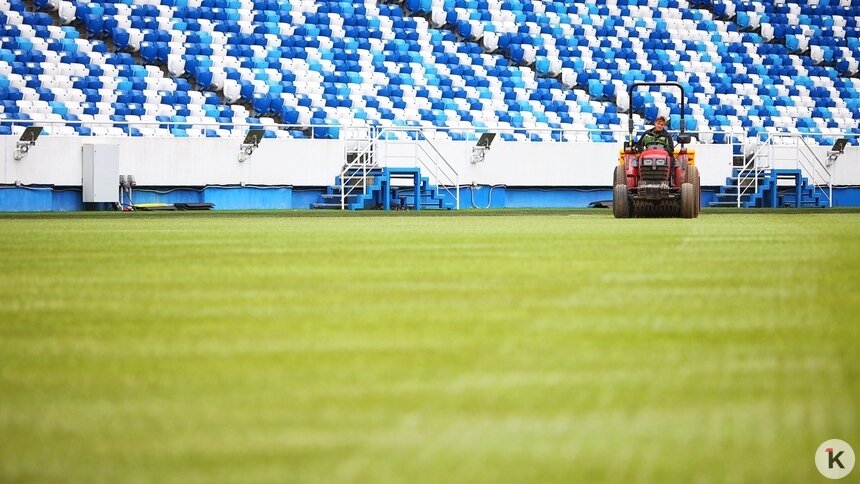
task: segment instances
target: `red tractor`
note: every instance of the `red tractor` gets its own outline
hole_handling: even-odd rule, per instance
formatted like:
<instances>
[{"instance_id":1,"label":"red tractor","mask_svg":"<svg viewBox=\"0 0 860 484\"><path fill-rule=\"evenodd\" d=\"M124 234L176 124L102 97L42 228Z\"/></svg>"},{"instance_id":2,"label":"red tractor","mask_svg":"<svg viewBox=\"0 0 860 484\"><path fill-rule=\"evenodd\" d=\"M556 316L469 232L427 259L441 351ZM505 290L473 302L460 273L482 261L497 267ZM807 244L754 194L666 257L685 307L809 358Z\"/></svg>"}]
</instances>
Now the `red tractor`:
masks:
<instances>
[{"instance_id":1,"label":"red tractor","mask_svg":"<svg viewBox=\"0 0 860 484\"><path fill-rule=\"evenodd\" d=\"M700 180L698 170L695 165L695 151L684 148L690 141L690 137L684 135L685 124L684 119L685 97L683 86L673 82L666 83L634 83L628 90L632 105L633 90L640 86L670 86L679 88L681 92L681 104L680 133L678 137L679 148L670 154L663 145L638 146L633 139L633 128L632 109L629 109L629 138L619 154L619 164L614 170L613 213L616 218L643 217L673 217L694 218L698 216L700 209Z\"/></svg>"}]
</instances>

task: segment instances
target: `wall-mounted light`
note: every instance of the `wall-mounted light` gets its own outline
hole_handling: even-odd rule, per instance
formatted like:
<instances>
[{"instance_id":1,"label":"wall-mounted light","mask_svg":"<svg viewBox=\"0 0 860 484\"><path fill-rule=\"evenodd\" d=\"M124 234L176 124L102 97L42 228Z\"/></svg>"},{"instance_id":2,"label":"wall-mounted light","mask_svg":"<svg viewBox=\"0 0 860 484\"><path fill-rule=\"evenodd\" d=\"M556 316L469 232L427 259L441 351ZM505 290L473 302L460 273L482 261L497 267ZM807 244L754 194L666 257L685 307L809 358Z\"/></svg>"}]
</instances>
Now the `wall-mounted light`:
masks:
<instances>
[{"instance_id":1,"label":"wall-mounted light","mask_svg":"<svg viewBox=\"0 0 860 484\"><path fill-rule=\"evenodd\" d=\"M239 162L247 161L259 145L264 136L265 132L263 129L250 129L240 147L239 156Z\"/></svg>"},{"instance_id":2,"label":"wall-mounted light","mask_svg":"<svg viewBox=\"0 0 860 484\"><path fill-rule=\"evenodd\" d=\"M486 152L490 150L491 145L496 135L495 133L483 133L476 144L472 149L471 163L476 164L485 161Z\"/></svg>"},{"instance_id":3,"label":"wall-mounted light","mask_svg":"<svg viewBox=\"0 0 860 484\"><path fill-rule=\"evenodd\" d=\"M35 145L36 141L42 132L43 128L38 126L34 126L26 128L17 142L14 157L15 161L21 161L26 157L30 149Z\"/></svg>"},{"instance_id":4,"label":"wall-mounted light","mask_svg":"<svg viewBox=\"0 0 860 484\"><path fill-rule=\"evenodd\" d=\"M835 141L833 147L827 152L828 160L827 165L828 167L834 165L839 156L843 154L848 141L846 138L840 138Z\"/></svg>"}]
</instances>

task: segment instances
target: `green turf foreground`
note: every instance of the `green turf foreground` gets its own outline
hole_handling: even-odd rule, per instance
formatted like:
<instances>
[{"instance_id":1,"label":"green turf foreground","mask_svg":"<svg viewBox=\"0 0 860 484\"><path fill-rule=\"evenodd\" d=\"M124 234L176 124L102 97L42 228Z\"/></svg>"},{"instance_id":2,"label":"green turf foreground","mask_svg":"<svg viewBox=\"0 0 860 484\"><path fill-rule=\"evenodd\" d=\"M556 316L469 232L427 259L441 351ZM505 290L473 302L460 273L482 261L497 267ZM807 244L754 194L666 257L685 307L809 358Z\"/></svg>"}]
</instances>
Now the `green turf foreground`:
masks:
<instances>
[{"instance_id":1,"label":"green turf foreground","mask_svg":"<svg viewBox=\"0 0 860 484\"><path fill-rule=\"evenodd\" d=\"M814 469L813 452L825 439L840 438L860 449L860 212L742 213L705 212L698 220L616 220L605 210L495 215L298 216L291 214L122 214L0 217L0 482L161 483L225 482L413 483L692 482L829 482ZM859 468L845 481L858 482Z\"/></svg>"}]
</instances>

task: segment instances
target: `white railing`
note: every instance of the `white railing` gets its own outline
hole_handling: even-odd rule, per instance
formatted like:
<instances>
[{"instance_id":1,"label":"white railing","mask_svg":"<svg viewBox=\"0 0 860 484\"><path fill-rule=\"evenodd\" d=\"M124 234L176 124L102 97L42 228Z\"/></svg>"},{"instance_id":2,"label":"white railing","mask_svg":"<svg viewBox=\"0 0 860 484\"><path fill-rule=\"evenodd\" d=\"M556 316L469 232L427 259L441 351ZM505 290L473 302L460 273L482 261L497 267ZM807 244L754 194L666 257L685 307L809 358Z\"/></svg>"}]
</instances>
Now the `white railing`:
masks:
<instances>
[{"instance_id":1,"label":"white railing","mask_svg":"<svg viewBox=\"0 0 860 484\"><path fill-rule=\"evenodd\" d=\"M382 133L371 131L367 137L354 138L349 140L345 149L345 163L340 174L340 198L341 210L345 210L347 206L346 199L351 196L357 195L356 191L357 187L361 187L361 194L366 196L368 188L368 172L377 167L377 155L376 150L378 142ZM358 142L358 146L350 145ZM348 155L353 155L352 160Z\"/></svg>"},{"instance_id":2,"label":"white railing","mask_svg":"<svg viewBox=\"0 0 860 484\"><path fill-rule=\"evenodd\" d=\"M821 193L826 197L828 205L832 207L833 201L833 185L834 175L828 164L822 161L813 148L807 141L807 137L821 135L814 133L796 133L772 132L756 146L751 158L745 162L738 175L737 184L737 206L741 207L743 195L758 193L760 175L766 170L779 168L778 164L784 166L793 164L795 169L800 170L801 174L809 180L813 188L814 193ZM800 200L795 201L799 206Z\"/></svg>"},{"instance_id":3,"label":"white railing","mask_svg":"<svg viewBox=\"0 0 860 484\"><path fill-rule=\"evenodd\" d=\"M432 141L424 138L424 133L420 132L423 139L426 143L422 144L416 144L416 151L420 149L424 157L417 156L416 159L426 168L434 174L436 188L444 189L451 196L455 199L455 209L460 210L460 191L459 174L443 155L439 151ZM430 153L426 150L425 145L433 149Z\"/></svg>"},{"instance_id":4,"label":"white railing","mask_svg":"<svg viewBox=\"0 0 860 484\"><path fill-rule=\"evenodd\" d=\"M172 129L177 128L201 132L195 137L207 137L202 131L209 129L227 131L218 135L214 138L243 138L249 129L258 129L271 130L277 133L301 132L304 138L313 139L336 139L341 136L332 136L330 132L319 131L324 129L342 130L346 127L336 124L294 124L231 122L203 121L194 119L182 121L132 120L119 121L109 120L21 120L4 118L0 113L0 125L10 125L14 135L20 134L28 126L38 126L46 128L41 135L81 137L74 129L75 125L105 131L101 136L112 137L132 137L130 130L126 131L122 128L131 128L148 130L139 137L168 138L180 137L173 134ZM57 128L71 128L68 130L61 130Z\"/></svg>"},{"instance_id":5,"label":"white railing","mask_svg":"<svg viewBox=\"0 0 860 484\"><path fill-rule=\"evenodd\" d=\"M796 167L806 174L812 185L814 193L819 191L826 196L829 208L833 206L833 174L828 165L823 162L808 143L807 138L797 134L781 134L780 136L786 138L791 138L796 148ZM800 200L796 200L799 207L800 205Z\"/></svg>"},{"instance_id":6,"label":"white railing","mask_svg":"<svg viewBox=\"0 0 860 484\"><path fill-rule=\"evenodd\" d=\"M411 165L421 169L429 175L434 184L454 199L456 210L460 209L460 192L459 173L439 150L433 140L433 131L412 127L391 127L380 129L380 151L382 164L386 167L394 165L398 166Z\"/></svg>"},{"instance_id":7,"label":"white railing","mask_svg":"<svg viewBox=\"0 0 860 484\"><path fill-rule=\"evenodd\" d=\"M748 194L752 197L752 195L758 192L759 180L762 172L767 169L766 164L760 161L769 146L770 136L766 141L754 147L754 151L749 159L744 161L738 173L736 182L737 186L737 207L740 208L742 204L742 198ZM744 156L746 157L746 150L744 150ZM752 192L748 191L752 186Z\"/></svg>"},{"instance_id":8,"label":"white railing","mask_svg":"<svg viewBox=\"0 0 860 484\"><path fill-rule=\"evenodd\" d=\"M80 136L73 130L73 126L83 126L91 129L108 130L104 136L119 137L133 136L125 128L145 129L144 137L177 137L170 132L174 128L190 130L198 137L205 137L205 133L196 132L209 129L227 131L215 137L242 138L248 129L253 128L274 131L277 136L289 136L290 131L303 133L303 138L348 139L346 132L359 129L378 131L384 129L396 134L419 130L426 134L428 139L442 138L449 139L460 137L467 141L475 141L482 133L515 134L526 141L541 142L592 142L595 133L611 133L617 142L625 141L629 132L625 129L593 129L582 127L553 128L545 127L518 128L494 125L478 127L472 126L458 127L412 126L377 126L367 123L355 124L290 124L204 121L199 118L186 120L160 121L151 119L143 120L126 120L92 119L74 120L36 119L22 120L9 118L0 113L0 125L12 126L14 135L22 133L25 127L32 125L47 128L42 135L61 136ZM723 135L723 144L730 144L733 137L746 136L744 131L735 129L690 131L686 133L698 137L702 143L711 143L717 135ZM636 134L644 132L645 126L636 126Z\"/></svg>"},{"instance_id":9,"label":"white railing","mask_svg":"<svg viewBox=\"0 0 860 484\"><path fill-rule=\"evenodd\" d=\"M340 174L341 210L347 209L347 200L350 196L357 195L360 186L362 196L368 194L369 178L368 174L372 169L407 165L422 169L439 189L444 191L455 200L455 209L460 210L460 185L458 172L440 151L421 128L408 127L373 128L367 138L352 138L354 142L367 142L364 146L354 151L346 149L347 160ZM414 202L419 205L420 200Z\"/></svg>"}]
</instances>

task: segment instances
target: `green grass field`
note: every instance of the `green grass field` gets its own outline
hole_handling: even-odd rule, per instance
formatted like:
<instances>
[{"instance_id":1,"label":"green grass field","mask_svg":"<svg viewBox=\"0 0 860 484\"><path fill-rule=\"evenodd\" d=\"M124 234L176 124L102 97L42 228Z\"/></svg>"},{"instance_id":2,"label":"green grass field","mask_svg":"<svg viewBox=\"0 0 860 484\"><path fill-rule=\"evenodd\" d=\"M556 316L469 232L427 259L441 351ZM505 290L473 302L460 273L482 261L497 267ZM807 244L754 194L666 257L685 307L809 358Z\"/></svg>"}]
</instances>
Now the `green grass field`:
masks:
<instances>
[{"instance_id":1,"label":"green grass field","mask_svg":"<svg viewBox=\"0 0 860 484\"><path fill-rule=\"evenodd\" d=\"M607 210L322 216L292 213L136 213L132 214L0 215L0 482L161 483L224 482L414 483L689 482L829 482L816 471L812 455L823 440L840 437L860 449L860 212L705 212L696 220L615 220Z\"/></svg>"}]
</instances>

